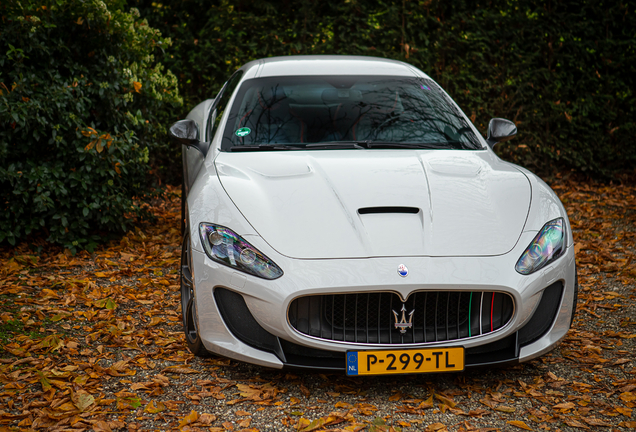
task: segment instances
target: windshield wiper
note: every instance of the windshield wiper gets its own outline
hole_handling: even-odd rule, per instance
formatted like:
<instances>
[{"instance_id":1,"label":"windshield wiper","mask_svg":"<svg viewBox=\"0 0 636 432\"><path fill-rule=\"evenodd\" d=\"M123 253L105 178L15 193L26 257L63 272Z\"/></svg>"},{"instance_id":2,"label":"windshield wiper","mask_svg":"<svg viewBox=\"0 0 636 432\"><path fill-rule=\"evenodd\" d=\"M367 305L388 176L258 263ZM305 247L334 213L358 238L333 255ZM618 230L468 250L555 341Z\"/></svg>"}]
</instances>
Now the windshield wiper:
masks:
<instances>
[{"instance_id":1,"label":"windshield wiper","mask_svg":"<svg viewBox=\"0 0 636 432\"><path fill-rule=\"evenodd\" d=\"M364 141L360 142L356 141L334 141L330 142L324 142L310 143L305 146L305 148L310 149L328 148L329 149L364 149L363 144L365 143Z\"/></svg>"},{"instance_id":2,"label":"windshield wiper","mask_svg":"<svg viewBox=\"0 0 636 432\"><path fill-rule=\"evenodd\" d=\"M407 149L448 149L449 147L444 145L440 143L406 143L383 141L372 141L370 140L365 142L366 148L372 149L373 148L386 149L390 148Z\"/></svg>"},{"instance_id":3,"label":"windshield wiper","mask_svg":"<svg viewBox=\"0 0 636 432\"><path fill-rule=\"evenodd\" d=\"M284 150L291 150L300 148L295 146L279 145L262 144L260 145L252 145L234 146L230 148L230 151L235 152L261 151Z\"/></svg>"}]
</instances>

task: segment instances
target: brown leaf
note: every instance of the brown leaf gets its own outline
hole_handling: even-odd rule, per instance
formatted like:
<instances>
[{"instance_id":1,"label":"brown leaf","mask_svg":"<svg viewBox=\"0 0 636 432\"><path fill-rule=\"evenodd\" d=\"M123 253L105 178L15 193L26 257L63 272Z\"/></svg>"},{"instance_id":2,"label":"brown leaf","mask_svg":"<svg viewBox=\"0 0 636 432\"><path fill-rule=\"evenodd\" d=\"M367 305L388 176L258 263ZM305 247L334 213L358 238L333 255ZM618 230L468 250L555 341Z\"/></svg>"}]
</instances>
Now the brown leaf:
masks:
<instances>
[{"instance_id":1,"label":"brown leaf","mask_svg":"<svg viewBox=\"0 0 636 432\"><path fill-rule=\"evenodd\" d=\"M631 402L636 400L636 393L630 392L624 392L619 395L619 398L624 402Z\"/></svg>"},{"instance_id":2,"label":"brown leaf","mask_svg":"<svg viewBox=\"0 0 636 432\"><path fill-rule=\"evenodd\" d=\"M507 421L506 423L522 429L528 430L532 431L533 429L528 426L525 422L517 420L513 420L511 421Z\"/></svg>"},{"instance_id":3,"label":"brown leaf","mask_svg":"<svg viewBox=\"0 0 636 432\"><path fill-rule=\"evenodd\" d=\"M300 390L306 398L309 398L311 394L311 393L307 387L302 384L300 386Z\"/></svg>"},{"instance_id":4,"label":"brown leaf","mask_svg":"<svg viewBox=\"0 0 636 432\"><path fill-rule=\"evenodd\" d=\"M611 424L608 423L603 420L591 417L590 418L582 417L581 417L583 421L585 421L588 425L592 426L611 427Z\"/></svg>"},{"instance_id":5,"label":"brown leaf","mask_svg":"<svg viewBox=\"0 0 636 432\"><path fill-rule=\"evenodd\" d=\"M177 365L172 365L174 366L169 366L165 368L160 372L165 373L187 374L197 374L202 372L188 367L187 366Z\"/></svg>"},{"instance_id":6,"label":"brown leaf","mask_svg":"<svg viewBox=\"0 0 636 432\"><path fill-rule=\"evenodd\" d=\"M201 414L198 420L199 425L200 424L209 425L214 422L217 418L217 416L213 414L206 413L202 413L204 414Z\"/></svg>"},{"instance_id":7,"label":"brown leaf","mask_svg":"<svg viewBox=\"0 0 636 432\"><path fill-rule=\"evenodd\" d=\"M98 432L112 432L112 430L108 423L104 421L98 421L94 423L93 423L92 427L93 431Z\"/></svg>"},{"instance_id":8,"label":"brown leaf","mask_svg":"<svg viewBox=\"0 0 636 432\"><path fill-rule=\"evenodd\" d=\"M562 410L569 410L575 408L576 405L574 403L570 402L564 402L566 403L561 403L553 406L553 409Z\"/></svg>"},{"instance_id":9,"label":"brown leaf","mask_svg":"<svg viewBox=\"0 0 636 432\"><path fill-rule=\"evenodd\" d=\"M441 423L437 422L428 425L425 430L428 432L442 431L446 431L447 429L446 425L445 425Z\"/></svg>"},{"instance_id":10,"label":"brown leaf","mask_svg":"<svg viewBox=\"0 0 636 432\"><path fill-rule=\"evenodd\" d=\"M574 427L585 429L589 430L590 428L584 424L574 419L568 418L564 418L564 422L568 425Z\"/></svg>"}]
</instances>

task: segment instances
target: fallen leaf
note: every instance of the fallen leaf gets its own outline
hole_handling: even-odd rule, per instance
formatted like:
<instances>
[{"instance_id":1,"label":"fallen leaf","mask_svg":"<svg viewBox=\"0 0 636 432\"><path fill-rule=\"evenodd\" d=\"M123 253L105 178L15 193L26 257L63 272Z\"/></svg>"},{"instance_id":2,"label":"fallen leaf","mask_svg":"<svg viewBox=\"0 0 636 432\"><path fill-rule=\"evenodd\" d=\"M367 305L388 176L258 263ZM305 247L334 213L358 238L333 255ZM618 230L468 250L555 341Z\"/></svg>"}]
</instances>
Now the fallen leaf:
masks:
<instances>
[{"instance_id":1,"label":"fallen leaf","mask_svg":"<svg viewBox=\"0 0 636 432\"><path fill-rule=\"evenodd\" d=\"M185 366L177 365L173 365L175 366L169 366L165 368L160 372L165 373L186 374L197 374L202 372Z\"/></svg>"},{"instance_id":2,"label":"fallen leaf","mask_svg":"<svg viewBox=\"0 0 636 432\"><path fill-rule=\"evenodd\" d=\"M199 417L198 413L192 409L191 413L184 417L183 419L179 420L179 427L181 428L184 426L188 425L197 421Z\"/></svg>"},{"instance_id":3,"label":"fallen leaf","mask_svg":"<svg viewBox=\"0 0 636 432\"><path fill-rule=\"evenodd\" d=\"M528 426L525 422L517 420L513 420L511 421L507 421L506 423L522 429L528 430L532 431L533 429Z\"/></svg>"},{"instance_id":4,"label":"fallen leaf","mask_svg":"<svg viewBox=\"0 0 636 432\"><path fill-rule=\"evenodd\" d=\"M166 410L166 406L160 401L151 400L149 404L147 404L144 410L146 412L151 414L155 414Z\"/></svg>"}]
</instances>

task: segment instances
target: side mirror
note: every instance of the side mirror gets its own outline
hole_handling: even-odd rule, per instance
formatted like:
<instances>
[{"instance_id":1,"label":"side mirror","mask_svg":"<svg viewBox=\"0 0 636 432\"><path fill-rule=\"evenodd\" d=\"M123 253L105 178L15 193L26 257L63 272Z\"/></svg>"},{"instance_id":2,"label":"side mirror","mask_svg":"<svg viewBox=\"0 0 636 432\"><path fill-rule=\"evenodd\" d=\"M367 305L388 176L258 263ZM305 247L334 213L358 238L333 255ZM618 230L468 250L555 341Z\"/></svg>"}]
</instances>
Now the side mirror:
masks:
<instances>
[{"instance_id":1,"label":"side mirror","mask_svg":"<svg viewBox=\"0 0 636 432\"><path fill-rule=\"evenodd\" d=\"M187 146L191 146L199 150L203 155L205 157L209 148L209 143L200 141L200 134L198 125L193 119L179 120L170 127L169 132L170 137L180 144Z\"/></svg>"},{"instance_id":2,"label":"side mirror","mask_svg":"<svg viewBox=\"0 0 636 432\"><path fill-rule=\"evenodd\" d=\"M199 130L198 126L194 120L187 119L178 121L171 126L169 130L169 134L174 140L183 145L190 146L194 145L199 142Z\"/></svg>"},{"instance_id":3,"label":"side mirror","mask_svg":"<svg viewBox=\"0 0 636 432\"><path fill-rule=\"evenodd\" d=\"M489 123L488 127L487 136L487 141L492 149L497 142L503 142L509 140L514 137L517 133L517 128L515 124L511 121L501 118L492 118Z\"/></svg>"}]
</instances>

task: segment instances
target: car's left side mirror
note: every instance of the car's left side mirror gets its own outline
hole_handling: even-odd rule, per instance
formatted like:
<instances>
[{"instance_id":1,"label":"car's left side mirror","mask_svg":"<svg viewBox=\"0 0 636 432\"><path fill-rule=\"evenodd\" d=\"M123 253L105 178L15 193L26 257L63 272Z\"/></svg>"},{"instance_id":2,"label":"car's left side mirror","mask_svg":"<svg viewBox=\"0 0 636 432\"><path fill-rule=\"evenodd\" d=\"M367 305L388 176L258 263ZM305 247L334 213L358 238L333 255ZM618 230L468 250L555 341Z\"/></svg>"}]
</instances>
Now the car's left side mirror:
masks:
<instances>
[{"instance_id":1,"label":"car's left side mirror","mask_svg":"<svg viewBox=\"0 0 636 432\"><path fill-rule=\"evenodd\" d=\"M514 137L517 133L517 128L515 124L511 121L501 118L492 118L489 123L488 127L487 136L487 142L492 149L497 143L502 142L509 140Z\"/></svg>"},{"instance_id":2,"label":"car's left side mirror","mask_svg":"<svg viewBox=\"0 0 636 432\"><path fill-rule=\"evenodd\" d=\"M200 141L199 127L195 121L190 119L177 121L170 127L169 132L170 137L182 145L195 147L205 156L209 148L209 143Z\"/></svg>"}]
</instances>

